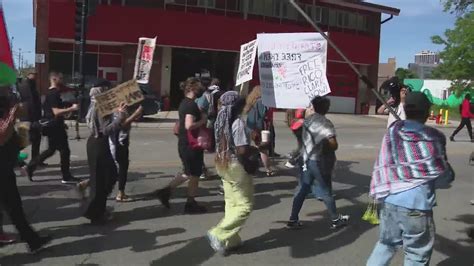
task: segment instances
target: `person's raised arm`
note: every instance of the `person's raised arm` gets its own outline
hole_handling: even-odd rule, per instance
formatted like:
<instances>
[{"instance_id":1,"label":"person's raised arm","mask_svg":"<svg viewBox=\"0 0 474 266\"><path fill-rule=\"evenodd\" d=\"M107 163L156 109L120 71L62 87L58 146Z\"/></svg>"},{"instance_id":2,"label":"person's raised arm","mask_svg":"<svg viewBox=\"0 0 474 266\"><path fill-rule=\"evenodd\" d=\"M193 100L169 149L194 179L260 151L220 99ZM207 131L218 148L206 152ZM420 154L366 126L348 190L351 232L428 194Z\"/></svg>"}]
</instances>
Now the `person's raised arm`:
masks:
<instances>
[{"instance_id":1,"label":"person's raised arm","mask_svg":"<svg viewBox=\"0 0 474 266\"><path fill-rule=\"evenodd\" d=\"M388 108L383 104L378 108L377 113L377 114L381 115L385 115L389 113ZM388 103L389 105L395 102L396 101L392 98L391 98L387 101L387 105Z\"/></svg>"},{"instance_id":2,"label":"person's raised arm","mask_svg":"<svg viewBox=\"0 0 474 266\"><path fill-rule=\"evenodd\" d=\"M122 124L123 127L127 127L132 124L131 123L135 121L141 117L143 113L143 107L140 105L131 116L130 116L126 119L125 120Z\"/></svg>"}]
</instances>

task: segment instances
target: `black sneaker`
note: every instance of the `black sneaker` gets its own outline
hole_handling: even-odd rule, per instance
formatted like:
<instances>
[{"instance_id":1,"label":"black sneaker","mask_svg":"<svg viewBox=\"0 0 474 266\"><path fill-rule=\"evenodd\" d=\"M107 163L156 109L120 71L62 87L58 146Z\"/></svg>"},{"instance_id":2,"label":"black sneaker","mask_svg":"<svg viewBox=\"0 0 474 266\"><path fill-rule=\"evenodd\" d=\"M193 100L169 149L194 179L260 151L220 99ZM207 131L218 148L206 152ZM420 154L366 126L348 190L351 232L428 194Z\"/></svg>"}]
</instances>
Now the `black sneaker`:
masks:
<instances>
[{"instance_id":1,"label":"black sneaker","mask_svg":"<svg viewBox=\"0 0 474 266\"><path fill-rule=\"evenodd\" d=\"M192 202L188 202L185 204L184 213L187 214L200 214L207 213L207 208L198 204L196 201L190 201Z\"/></svg>"},{"instance_id":2,"label":"black sneaker","mask_svg":"<svg viewBox=\"0 0 474 266\"><path fill-rule=\"evenodd\" d=\"M49 236L42 236L40 237L30 245L29 244L29 249L31 253L36 253L39 251L46 245L52 241L52 238Z\"/></svg>"},{"instance_id":3,"label":"black sneaker","mask_svg":"<svg viewBox=\"0 0 474 266\"><path fill-rule=\"evenodd\" d=\"M303 225L300 221L288 221L286 225L286 228L294 230L300 229L304 226Z\"/></svg>"},{"instance_id":4,"label":"black sneaker","mask_svg":"<svg viewBox=\"0 0 474 266\"><path fill-rule=\"evenodd\" d=\"M450 136L449 139L451 142L455 142L454 137L452 136Z\"/></svg>"},{"instance_id":5,"label":"black sneaker","mask_svg":"<svg viewBox=\"0 0 474 266\"><path fill-rule=\"evenodd\" d=\"M34 182L33 177L33 170L31 166L27 165L23 167L22 168L22 173L26 174L27 178L28 176L29 181Z\"/></svg>"},{"instance_id":6,"label":"black sneaker","mask_svg":"<svg viewBox=\"0 0 474 266\"><path fill-rule=\"evenodd\" d=\"M158 199L162 204L164 206L168 209L170 209L170 205L169 201L171 196L171 189L168 187L165 188L160 190L158 190L157 195Z\"/></svg>"},{"instance_id":7,"label":"black sneaker","mask_svg":"<svg viewBox=\"0 0 474 266\"><path fill-rule=\"evenodd\" d=\"M337 229L346 226L350 217L349 215L339 215L339 218L335 220L333 220L331 225L330 228L333 229Z\"/></svg>"},{"instance_id":8,"label":"black sneaker","mask_svg":"<svg viewBox=\"0 0 474 266\"><path fill-rule=\"evenodd\" d=\"M112 220L113 218L113 214L109 207L105 212L100 218L92 219L90 222L91 225L97 226L101 226L106 224Z\"/></svg>"},{"instance_id":9,"label":"black sneaker","mask_svg":"<svg viewBox=\"0 0 474 266\"><path fill-rule=\"evenodd\" d=\"M81 179L70 176L71 177L63 178L61 182L63 184L76 184L82 181L81 180Z\"/></svg>"}]
</instances>

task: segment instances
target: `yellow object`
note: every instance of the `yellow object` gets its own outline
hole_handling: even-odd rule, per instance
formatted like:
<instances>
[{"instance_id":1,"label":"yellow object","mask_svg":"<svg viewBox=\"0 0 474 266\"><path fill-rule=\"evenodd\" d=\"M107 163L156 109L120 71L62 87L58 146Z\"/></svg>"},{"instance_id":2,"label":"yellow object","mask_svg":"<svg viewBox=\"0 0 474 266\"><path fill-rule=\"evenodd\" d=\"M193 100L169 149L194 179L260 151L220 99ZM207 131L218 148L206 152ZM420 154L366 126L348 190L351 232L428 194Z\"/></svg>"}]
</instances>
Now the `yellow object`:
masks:
<instances>
[{"instance_id":1,"label":"yellow object","mask_svg":"<svg viewBox=\"0 0 474 266\"><path fill-rule=\"evenodd\" d=\"M445 122L444 120L445 124L445 125L449 125L448 124L449 110L446 110L445 115Z\"/></svg>"},{"instance_id":2,"label":"yellow object","mask_svg":"<svg viewBox=\"0 0 474 266\"><path fill-rule=\"evenodd\" d=\"M439 113L442 117L443 113L443 109L440 109Z\"/></svg>"},{"instance_id":3,"label":"yellow object","mask_svg":"<svg viewBox=\"0 0 474 266\"><path fill-rule=\"evenodd\" d=\"M222 180L224 188L225 208L224 217L217 226L216 226L207 232L216 238L222 244L225 249L230 249L241 245L241 239L239 235L239 232L253 209L253 201L254 193L253 178L247 174L242 166L238 162L234 162L229 165L227 169L217 169L220 176L222 176Z\"/></svg>"},{"instance_id":4,"label":"yellow object","mask_svg":"<svg viewBox=\"0 0 474 266\"><path fill-rule=\"evenodd\" d=\"M362 220L369 222L371 224L376 225L380 224L379 218L378 215L377 204L374 199L374 201L370 203L369 204L366 211L362 217Z\"/></svg>"}]
</instances>

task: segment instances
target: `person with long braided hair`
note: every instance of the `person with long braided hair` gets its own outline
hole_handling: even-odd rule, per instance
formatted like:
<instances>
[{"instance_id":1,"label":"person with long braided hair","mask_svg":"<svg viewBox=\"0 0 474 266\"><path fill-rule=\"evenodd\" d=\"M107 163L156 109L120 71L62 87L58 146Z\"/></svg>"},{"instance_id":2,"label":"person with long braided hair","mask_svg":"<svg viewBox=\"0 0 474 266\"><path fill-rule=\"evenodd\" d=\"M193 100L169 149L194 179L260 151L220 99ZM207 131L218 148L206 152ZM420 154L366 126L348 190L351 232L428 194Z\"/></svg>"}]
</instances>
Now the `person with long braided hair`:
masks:
<instances>
[{"instance_id":1,"label":"person with long braided hair","mask_svg":"<svg viewBox=\"0 0 474 266\"><path fill-rule=\"evenodd\" d=\"M215 125L216 151L216 167L218 175L222 178L224 188L225 202L225 215L218 225L208 231L207 236L211 246L215 251L224 254L233 249L238 248L241 244L241 240L238 234L253 209L253 197L254 191L253 180L249 173L255 172L258 164L253 166L249 165L248 158L252 156L252 151L256 156L259 152L250 146L250 137L244 121L241 117L245 104L245 99L239 97L238 93L234 91L230 91L223 94L220 99L221 107L218 113Z\"/></svg>"}]
</instances>

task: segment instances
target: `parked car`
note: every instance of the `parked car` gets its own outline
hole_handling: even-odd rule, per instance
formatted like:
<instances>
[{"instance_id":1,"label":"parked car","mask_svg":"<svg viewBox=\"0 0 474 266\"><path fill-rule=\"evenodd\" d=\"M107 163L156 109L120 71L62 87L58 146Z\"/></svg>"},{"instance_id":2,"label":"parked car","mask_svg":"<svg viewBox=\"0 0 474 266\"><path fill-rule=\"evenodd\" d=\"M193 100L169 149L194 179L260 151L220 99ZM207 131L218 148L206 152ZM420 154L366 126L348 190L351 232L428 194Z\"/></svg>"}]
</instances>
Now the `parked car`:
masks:
<instances>
[{"instance_id":1,"label":"parked car","mask_svg":"<svg viewBox=\"0 0 474 266\"><path fill-rule=\"evenodd\" d=\"M148 84L139 84L140 88L142 91L144 95L145 99L141 104L144 110L143 111L143 116L153 115L158 113L161 109L162 104L161 103L160 99L158 98L154 92L154 90L152 90Z\"/></svg>"}]
</instances>

